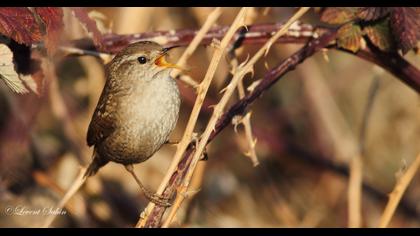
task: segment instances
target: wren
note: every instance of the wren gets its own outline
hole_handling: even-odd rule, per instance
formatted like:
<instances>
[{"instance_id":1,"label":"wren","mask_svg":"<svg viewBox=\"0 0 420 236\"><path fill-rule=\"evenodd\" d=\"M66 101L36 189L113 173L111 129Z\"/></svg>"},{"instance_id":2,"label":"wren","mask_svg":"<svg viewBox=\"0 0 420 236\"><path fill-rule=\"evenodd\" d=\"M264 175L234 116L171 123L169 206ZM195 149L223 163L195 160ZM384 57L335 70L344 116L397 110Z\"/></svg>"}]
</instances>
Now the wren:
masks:
<instances>
[{"instance_id":1,"label":"wren","mask_svg":"<svg viewBox=\"0 0 420 236\"><path fill-rule=\"evenodd\" d=\"M86 171L85 177L91 176L110 161L122 164L133 176L148 199L156 204L163 206L169 206L166 199L152 193L144 187L134 173L133 164L144 162L151 157L167 141L177 122L180 108L180 95L176 82L170 75L171 69L179 67L166 61L165 57L170 49L175 47L165 48L155 42L147 41L141 41L129 45L117 54L106 66L106 81L89 126L87 134L87 145L94 146L93 159Z\"/></svg>"}]
</instances>

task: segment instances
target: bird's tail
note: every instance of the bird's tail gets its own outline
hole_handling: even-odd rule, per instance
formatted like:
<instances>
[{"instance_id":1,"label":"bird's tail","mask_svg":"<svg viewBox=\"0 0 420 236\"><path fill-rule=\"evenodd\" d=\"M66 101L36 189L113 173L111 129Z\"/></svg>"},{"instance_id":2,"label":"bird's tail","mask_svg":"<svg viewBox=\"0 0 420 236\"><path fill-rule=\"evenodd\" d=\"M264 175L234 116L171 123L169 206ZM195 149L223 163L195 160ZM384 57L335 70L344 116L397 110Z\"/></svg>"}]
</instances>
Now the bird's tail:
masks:
<instances>
[{"instance_id":1,"label":"bird's tail","mask_svg":"<svg viewBox=\"0 0 420 236\"><path fill-rule=\"evenodd\" d=\"M88 167L84 175L85 178L95 175L98 170L103 166L108 163L108 160L104 160L106 159L100 157L96 151L96 148L93 153L93 159L92 161Z\"/></svg>"}]
</instances>

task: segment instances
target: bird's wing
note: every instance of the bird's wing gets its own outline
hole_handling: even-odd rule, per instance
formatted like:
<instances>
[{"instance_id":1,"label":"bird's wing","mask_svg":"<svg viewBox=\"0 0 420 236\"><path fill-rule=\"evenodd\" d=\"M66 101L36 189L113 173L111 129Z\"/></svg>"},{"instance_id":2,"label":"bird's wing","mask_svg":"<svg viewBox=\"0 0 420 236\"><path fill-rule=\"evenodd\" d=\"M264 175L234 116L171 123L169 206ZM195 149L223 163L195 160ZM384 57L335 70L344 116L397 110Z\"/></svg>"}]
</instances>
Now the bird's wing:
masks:
<instances>
[{"instance_id":1,"label":"bird's wing","mask_svg":"<svg viewBox=\"0 0 420 236\"><path fill-rule=\"evenodd\" d=\"M87 144L90 146L94 145L102 141L112 133L115 129L114 124L115 126L115 117L114 113L110 109L113 102L108 93L109 93L108 87L106 84L101 95L97 106L93 114L93 116L88 128L87 137Z\"/></svg>"}]
</instances>

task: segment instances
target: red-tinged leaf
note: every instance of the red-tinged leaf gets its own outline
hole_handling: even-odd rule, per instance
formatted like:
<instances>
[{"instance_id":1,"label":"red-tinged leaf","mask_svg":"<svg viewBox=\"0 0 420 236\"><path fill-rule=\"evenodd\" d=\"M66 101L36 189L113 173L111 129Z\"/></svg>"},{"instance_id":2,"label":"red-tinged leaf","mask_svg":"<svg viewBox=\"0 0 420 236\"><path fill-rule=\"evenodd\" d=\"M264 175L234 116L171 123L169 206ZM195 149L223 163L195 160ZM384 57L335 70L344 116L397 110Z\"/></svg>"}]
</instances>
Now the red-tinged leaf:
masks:
<instances>
[{"instance_id":1,"label":"red-tinged leaf","mask_svg":"<svg viewBox=\"0 0 420 236\"><path fill-rule=\"evenodd\" d=\"M348 23L340 27L340 28L337 33L337 43L339 47L349 50L353 52L357 52L360 49L362 37L362 32L360 26L352 23Z\"/></svg>"},{"instance_id":2,"label":"red-tinged leaf","mask_svg":"<svg viewBox=\"0 0 420 236\"><path fill-rule=\"evenodd\" d=\"M32 13L28 8L22 7L4 7L0 9L0 33L10 38L21 44L31 45L32 43L40 41L42 36L39 26L35 19L34 15Z\"/></svg>"},{"instance_id":3,"label":"red-tinged leaf","mask_svg":"<svg viewBox=\"0 0 420 236\"><path fill-rule=\"evenodd\" d=\"M74 15L84 27L87 31L88 32L92 34L92 38L95 45L99 48L103 48L102 37L102 35L97 26L95 21L89 17L87 12L82 8L78 7L72 7L71 9Z\"/></svg>"},{"instance_id":4,"label":"red-tinged leaf","mask_svg":"<svg viewBox=\"0 0 420 236\"><path fill-rule=\"evenodd\" d=\"M417 42L420 38L420 17L415 8L405 7L395 7L391 13L391 17L390 17L392 32L397 44L399 49L401 49L403 54L405 54L414 47L416 46Z\"/></svg>"},{"instance_id":5,"label":"red-tinged leaf","mask_svg":"<svg viewBox=\"0 0 420 236\"><path fill-rule=\"evenodd\" d=\"M357 13L357 16L361 19L367 21L377 20L378 19L385 16L389 13L391 9L388 7L361 7Z\"/></svg>"},{"instance_id":6,"label":"red-tinged leaf","mask_svg":"<svg viewBox=\"0 0 420 236\"><path fill-rule=\"evenodd\" d=\"M352 7L328 7L322 11L321 16L321 21L331 24L343 24L353 20L356 18L356 9Z\"/></svg>"},{"instance_id":7,"label":"red-tinged leaf","mask_svg":"<svg viewBox=\"0 0 420 236\"><path fill-rule=\"evenodd\" d=\"M49 55L51 55L55 52L64 25L63 22L63 11L61 8L53 7L35 7L35 11L39 16L45 25L46 30L46 34L44 37L45 46Z\"/></svg>"},{"instance_id":8,"label":"red-tinged leaf","mask_svg":"<svg viewBox=\"0 0 420 236\"><path fill-rule=\"evenodd\" d=\"M396 49L395 48L395 43L392 35L391 32L389 24L389 19L386 19L382 20L376 24L367 26L363 29L369 39L373 44L379 48L384 51L388 51Z\"/></svg>"}]
</instances>

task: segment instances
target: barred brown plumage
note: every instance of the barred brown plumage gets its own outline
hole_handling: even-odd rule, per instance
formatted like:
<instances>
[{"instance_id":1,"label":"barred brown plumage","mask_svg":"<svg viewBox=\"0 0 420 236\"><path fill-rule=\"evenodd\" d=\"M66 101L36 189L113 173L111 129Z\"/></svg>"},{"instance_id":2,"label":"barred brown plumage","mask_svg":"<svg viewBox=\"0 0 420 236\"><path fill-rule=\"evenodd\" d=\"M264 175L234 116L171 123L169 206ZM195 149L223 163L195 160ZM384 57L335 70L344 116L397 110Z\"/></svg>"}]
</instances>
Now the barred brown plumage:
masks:
<instances>
[{"instance_id":1,"label":"barred brown plumage","mask_svg":"<svg viewBox=\"0 0 420 236\"><path fill-rule=\"evenodd\" d=\"M93 159L86 172L85 176L92 176L103 166L112 161L125 165L128 171L134 176L147 197L152 201L161 205L168 205L144 188L133 172L132 164L140 163L148 159L167 141L170 134L175 127L178 117L180 102L179 90L174 79L170 77L169 73L175 65L167 63L164 58L168 50L156 43L148 41L144 41L131 44L119 53L115 57L106 67L107 80L90 123L87 134L87 144L94 147ZM146 63L139 63L138 57L146 58Z\"/></svg>"}]
</instances>

